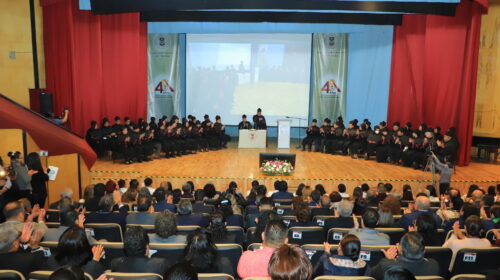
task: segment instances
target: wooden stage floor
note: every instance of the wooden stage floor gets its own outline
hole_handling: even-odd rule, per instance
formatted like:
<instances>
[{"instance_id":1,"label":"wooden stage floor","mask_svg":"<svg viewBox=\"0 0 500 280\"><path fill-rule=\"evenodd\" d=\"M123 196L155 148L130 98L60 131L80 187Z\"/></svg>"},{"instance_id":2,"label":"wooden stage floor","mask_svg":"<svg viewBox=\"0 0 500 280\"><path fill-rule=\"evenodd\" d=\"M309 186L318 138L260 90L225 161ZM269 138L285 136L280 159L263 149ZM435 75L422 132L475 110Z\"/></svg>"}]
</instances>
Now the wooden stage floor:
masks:
<instances>
[{"instance_id":1,"label":"wooden stage floor","mask_svg":"<svg viewBox=\"0 0 500 280\"><path fill-rule=\"evenodd\" d=\"M95 183L107 180L152 178L156 187L161 181L171 181L175 188L180 188L182 184L189 180L193 181L198 188L209 182L214 183L218 189L224 189L230 181L236 181L242 189L248 189L252 180L257 179L271 189L274 180L281 177L267 177L259 171L258 161L260 152L296 153L296 171L290 176L282 177L287 180L292 188L301 183L313 186L319 183L323 184L328 191L334 190L339 183L345 183L349 190L365 182L373 186L380 182L391 182L397 191L405 184L410 184L413 188L421 189L431 182L431 173L418 170L360 159L353 159L347 156L333 155L311 152L304 152L299 149L281 149L273 148L259 149L238 149L233 142L228 149L195 154L171 159L158 159L148 162L125 165L106 160L98 160L91 170L91 182ZM452 178L452 186L464 189L473 183L477 184L483 187L500 183L500 165L479 163L472 162L468 167L456 167L456 173Z\"/></svg>"}]
</instances>

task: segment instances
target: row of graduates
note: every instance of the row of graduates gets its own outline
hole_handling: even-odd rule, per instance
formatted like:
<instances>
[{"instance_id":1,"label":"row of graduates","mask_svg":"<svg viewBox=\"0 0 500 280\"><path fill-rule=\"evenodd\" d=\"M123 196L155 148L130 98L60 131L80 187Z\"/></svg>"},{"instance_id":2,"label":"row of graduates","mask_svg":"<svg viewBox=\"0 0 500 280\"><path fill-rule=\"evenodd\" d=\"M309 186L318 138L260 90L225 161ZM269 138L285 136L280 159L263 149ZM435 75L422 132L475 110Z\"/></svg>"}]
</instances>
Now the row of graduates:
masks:
<instances>
[{"instance_id":1,"label":"row of graduates","mask_svg":"<svg viewBox=\"0 0 500 280\"><path fill-rule=\"evenodd\" d=\"M127 116L122 124L120 116L115 117L115 122L112 126L108 119L104 118L101 123L101 127L99 127L96 121L92 121L91 125L86 134L86 139L89 144L99 156L104 156L111 150L113 160L123 158L125 164L147 161L160 157L163 152L167 158L174 157L201 152L226 148L230 138L225 132L225 127L222 123L220 116L216 116L216 121L212 122L207 114L203 117L205 121L201 122L191 115L181 120L175 115L170 119L165 115L157 122L155 117L151 117L150 122L139 119L137 123L133 123Z\"/></svg>"},{"instance_id":2,"label":"row of graduates","mask_svg":"<svg viewBox=\"0 0 500 280\"><path fill-rule=\"evenodd\" d=\"M454 163L458 145L455 128L451 128L442 136L440 127L430 128L423 122L416 130L412 129L412 125L409 121L403 128L398 121L394 123L392 129L388 128L386 122L382 121L372 129L370 121L366 119L359 125L356 119L349 122L348 127L344 126L342 117L340 117L331 125L331 119L326 118L321 127L317 126L316 118L306 130L307 135L302 142L303 149L311 151L314 144L316 152L349 155L354 158L358 158L361 154L367 161L373 155L378 162L388 162L409 167L420 168L425 167L429 155L434 152L441 162Z\"/></svg>"}]
</instances>

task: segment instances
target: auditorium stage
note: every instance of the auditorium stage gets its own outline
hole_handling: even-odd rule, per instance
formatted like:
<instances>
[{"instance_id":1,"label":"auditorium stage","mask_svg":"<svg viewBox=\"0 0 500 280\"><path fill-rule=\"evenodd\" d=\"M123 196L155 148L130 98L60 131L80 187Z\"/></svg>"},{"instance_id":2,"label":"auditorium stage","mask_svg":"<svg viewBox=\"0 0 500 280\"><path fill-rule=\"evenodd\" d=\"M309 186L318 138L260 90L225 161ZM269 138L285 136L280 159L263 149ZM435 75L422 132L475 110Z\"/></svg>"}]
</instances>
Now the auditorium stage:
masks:
<instances>
[{"instance_id":1,"label":"auditorium stage","mask_svg":"<svg viewBox=\"0 0 500 280\"><path fill-rule=\"evenodd\" d=\"M301 182L313 186L319 183L323 184L328 191L333 190L340 183L346 184L350 192L353 188L365 182L373 186L380 182L391 182L397 191L405 184L409 184L414 188L422 188L431 181L431 173L388 164L378 163L373 160L353 159L347 156L333 155L311 152L304 152L299 149L277 149L275 144L266 149L238 149L234 141L227 149L201 153L170 159L158 159L148 162L127 165L115 163L110 160L98 160L91 170L91 183L102 182L109 179L115 180L151 177L154 181L155 188L161 181L170 181L176 188L180 188L183 183L189 180L193 181L197 187L202 187L205 183L213 182L219 190L225 188L230 181L236 181L242 189L246 190L252 180L257 179L271 189L275 179L284 178L289 182L289 186L293 189ZM464 189L473 183L486 187L490 185L500 183L500 165L471 162L468 167L456 167L456 173L453 177L452 185ZM258 161L260 152L296 153L296 171L291 176L275 177L267 177L259 171Z\"/></svg>"}]
</instances>

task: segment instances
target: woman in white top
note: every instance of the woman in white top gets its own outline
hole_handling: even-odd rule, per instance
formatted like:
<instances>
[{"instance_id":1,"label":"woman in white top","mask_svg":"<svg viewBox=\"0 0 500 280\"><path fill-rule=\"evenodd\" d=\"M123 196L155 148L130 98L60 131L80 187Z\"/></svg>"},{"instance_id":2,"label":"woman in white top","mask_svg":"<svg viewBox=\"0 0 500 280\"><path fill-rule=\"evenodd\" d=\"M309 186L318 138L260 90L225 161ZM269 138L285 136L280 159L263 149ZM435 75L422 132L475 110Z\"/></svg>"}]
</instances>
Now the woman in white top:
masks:
<instances>
[{"instance_id":1,"label":"woman in white top","mask_svg":"<svg viewBox=\"0 0 500 280\"><path fill-rule=\"evenodd\" d=\"M485 238L480 238L481 234L483 230L483 223L479 216L474 215L470 215L465 222L466 236L461 232L459 223L460 222L456 221L453 226L453 235L445 242L443 246L451 249L453 253L451 262L449 268L450 272L452 270L456 255L459 250L465 248L486 248L491 247L490 241Z\"/></svg>"}]
</instances>

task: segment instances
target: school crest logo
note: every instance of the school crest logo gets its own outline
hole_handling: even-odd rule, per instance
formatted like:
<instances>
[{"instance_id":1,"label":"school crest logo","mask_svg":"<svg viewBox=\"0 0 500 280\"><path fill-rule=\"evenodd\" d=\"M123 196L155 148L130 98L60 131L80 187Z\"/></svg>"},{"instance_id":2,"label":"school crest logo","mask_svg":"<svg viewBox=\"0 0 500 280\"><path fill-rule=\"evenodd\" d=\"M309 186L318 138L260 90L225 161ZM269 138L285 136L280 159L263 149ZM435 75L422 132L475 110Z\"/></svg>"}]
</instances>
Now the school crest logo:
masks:
<instances>
[{"instance_id":1,"label":"school crest logo","mask_svg":"<svg viewBox=\"0 0 500 280\"><path fill-rule=\"evenodd\" d=\"M155 94L160 95L167 95L175 93L175 90L173 86L166 80L161 80L155 87L154 92L155 90Z\"/></svg>"},{"instance_id":2,"label":"school crest logo","mask_svg":"<svg viewBox=\"0 0 500 280\"><path fill-rule=\"evenodd\" d=\"M324 95L335 96L339 95L342 91L335 81L336 80L331 79L326 82L321 89L322 94Z\"/></svg>"},{"instance_id":3,"label":"school crest logo","mask_svg":"<svg viewBox=\"0 0 500 280\"><path fill-rule=\"evenodd\" d=\"M328 38L328 43L330 47L336 46L335 45L335 37L331 36L329 37Z\"/></svg>"}]
</instances>

